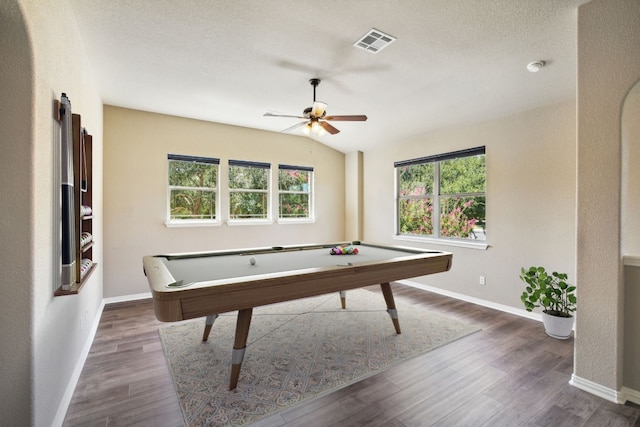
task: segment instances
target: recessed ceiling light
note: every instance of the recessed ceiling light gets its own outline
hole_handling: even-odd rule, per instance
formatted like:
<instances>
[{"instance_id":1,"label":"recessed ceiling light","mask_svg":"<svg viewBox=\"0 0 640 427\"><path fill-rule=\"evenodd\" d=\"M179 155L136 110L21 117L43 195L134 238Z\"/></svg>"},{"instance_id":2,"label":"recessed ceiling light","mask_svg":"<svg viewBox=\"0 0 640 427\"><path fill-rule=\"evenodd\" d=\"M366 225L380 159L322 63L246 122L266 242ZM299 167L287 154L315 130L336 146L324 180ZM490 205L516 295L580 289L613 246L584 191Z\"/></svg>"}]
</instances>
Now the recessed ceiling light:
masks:
<instances>
[{"instance_id":1,"label":"recessed ceiling light","mask_svg":"<svg viewBox=\"0 0 640 427\"><path fill-rule=\"evenodd\" d=\"M530 63L527 66L527 70L533 73L538 72L541 68L545 66L545 61L538 60Z\"/></svg>"}]
</instances>

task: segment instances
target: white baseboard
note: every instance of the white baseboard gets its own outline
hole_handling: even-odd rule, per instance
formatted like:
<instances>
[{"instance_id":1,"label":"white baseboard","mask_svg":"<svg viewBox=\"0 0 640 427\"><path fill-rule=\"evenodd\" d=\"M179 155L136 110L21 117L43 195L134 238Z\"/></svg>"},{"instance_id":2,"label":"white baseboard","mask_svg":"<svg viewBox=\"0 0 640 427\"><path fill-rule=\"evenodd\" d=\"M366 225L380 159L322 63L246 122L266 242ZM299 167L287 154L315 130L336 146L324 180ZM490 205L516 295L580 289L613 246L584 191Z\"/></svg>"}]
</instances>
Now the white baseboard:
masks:
<instances>
[{"instance_id":1,"label":"white baseboard","mask_svg":"<svg viewBox=\"0 0 640 427\"><path fill-rule=\"evenodd\" d=\"M638 405L640 405L640 391L623 387L621 391L626 400L634 403Z\"/></svg>"},{"instance_id":2,"label":"white baseboard","mask_svg":"<svg viewBox=\"0 0 640 427\"><path fill-rule=\"evenodd\" d=\"M103 299L103 304L105 305L115 303L132 301L153 298L150 292L142 293L115 297L111 297Z\"/></svg>"},{"instance_id":3,"label":"white baseboard","mask_svg":"<svg viewBox=\"0 0 640 427\"><path fill-rule=\"evenodd\" d=\"M607 400L619 404L624 404L627 399L622 391L618 391L603 386L599 384L585 379L572 374L571 379L569 383L573 386Z\"/></svg>"},{"instance_id":4,"label":"white baseboard","mask_svg":"<svg viewBox=\"0 0 640 427\"><path fill-rule=\"evenodd\" d=\"M104 308L105 304L103 300L92 323L91 328L75 367L65 389L65 391L59 405L54 419L51 424L52 427L60 427L63 425L65 417L83 368L89 353L97 331Z\"/></svg>"},{"instance_id":5,"label":"white baseboard","mask_svg":"<svg viewBox=\"0 0 640 427\"><path fill-rule=\"evenodd\" d=\"M542 322L542 318L541 314L527 311L523 309L519 309L509 306L488 301L449 291L439 288L433 287L408 280L400 280L396 282L403 284L453 298L500 311Z\"/></svg>"}]
</instances>

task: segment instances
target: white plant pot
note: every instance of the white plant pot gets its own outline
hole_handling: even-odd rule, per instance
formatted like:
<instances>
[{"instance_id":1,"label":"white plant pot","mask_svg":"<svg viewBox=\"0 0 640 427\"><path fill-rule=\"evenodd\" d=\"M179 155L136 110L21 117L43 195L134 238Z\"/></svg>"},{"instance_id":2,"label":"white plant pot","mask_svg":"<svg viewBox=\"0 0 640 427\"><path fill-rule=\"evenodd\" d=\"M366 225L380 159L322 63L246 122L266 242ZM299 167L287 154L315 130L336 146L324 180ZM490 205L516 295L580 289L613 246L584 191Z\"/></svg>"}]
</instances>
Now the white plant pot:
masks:
<instances>
[{"instance_id":1,"label":"white plant pot","mask_svg":"<svg viewBox=\"0 0 640 427\"><path fill-rule=\"evenodd\" d=\"M550 336L554 338L561 339L566 339L570 338L574 322L574 317L565 317L553 316L543 312L542 315L543 323L545 328L545 332Z\"/></svg>"}]
</instances>

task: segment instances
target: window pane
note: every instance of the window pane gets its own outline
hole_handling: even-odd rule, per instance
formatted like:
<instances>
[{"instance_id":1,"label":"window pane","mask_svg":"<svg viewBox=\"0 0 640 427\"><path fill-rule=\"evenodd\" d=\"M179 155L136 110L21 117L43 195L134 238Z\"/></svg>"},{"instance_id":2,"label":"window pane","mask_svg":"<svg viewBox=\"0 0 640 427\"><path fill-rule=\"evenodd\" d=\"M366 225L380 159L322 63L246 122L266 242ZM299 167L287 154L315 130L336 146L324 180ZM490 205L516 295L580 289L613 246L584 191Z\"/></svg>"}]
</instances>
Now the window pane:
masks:
<instances>
[{"instance_id":1,"label":"window pane","mask_svg":"<svg viewBox=\"0 0 640 427\"><path fill-rule=\"evenodd\" d=\"M279 201L280 210L279 217L282 218L305 218L309 217L309 198L308 194L293 194L289 193L287 194L280 194Z\"/></svg>"},{"instance_id":2,"label":"window pane","mask_svg":"<svg viewBox=\"0 0 640 427\"><path fill-rule=\"evenodd\" d=\"M400 167L398 168L399 172L398 180L400 197L425 195L429 194L433 194L434 172L434 163L426 163Z\"/></svg>"},{"instance_id":3,"label":"window pane","mask_svg":"<svg viewBox=\"0 0 640 427\"><path fill-rule=\"evenodd\" d=\"M279 190L284 191L303 191L305 192L309 191L310 173L309 171L283 169L279 169L278 180Z\"/></svg>"},{"instance_id":4,"label":"window pane","mask_svg":"<svg viewBox=\"0 0 640 427\"><path fill-rule=\"evenodd\" d=\"M485 240L485 196L477 196L475 197L444 197L440 198L440 233L441 237L450 238L457 238L481 240Z\"/></svg>"},{"instance_id":5,"label":"window pane","mask_svg":"<svg viewBox=\"0 0 640 427\"><path fill-rule=\"evenodd\" d=\"M433 235L433 231L432 212L433 212L432 199L426 198L422 199L404 199L399 201L399 234L405 234Z\"/></svg>"},{"instance_id":6,"label":"window pane","mask_svg":"<svg viewBox=\"0 0 640 427\"><path fill-rule=\"evenodd\" d=\"M172 189L170 193L170 219L215 219L215 192L199 190L184 190Z\"/></svg>"},{"instance_id":7,"label":"window pane","mask_svg":"<svg viewBox=\"0 0 640 427\"><path fill-rule=\"evenodd\" d=\"M398 234L431 235L437 238L448 238L486 240L486 158L484 146L476 148L411 160L395 162L398 184L396 197L398 209Z\"/></svg>"},{"instance_id":8,"label":"window pane","mask_svg":"<svg viewBox=\"0 0 640 427\"><path fill-rule=\"evenodd\" d=\"M479 156L465 157L442 161L440 164L440 194L481 193L485 193L486 183L486 174L485 155L477 155Z\"/></svg>"},{"instance_id":9,"label":"window pane","mask_svg":"<svg viewBox=\"0 0 640 427\"><path fill-rule=\"evenodd\" d=\"M193 187L208 188L215 188L217 184L217 176L218 166L214 164L209 164L169 160L169 186Z\"/></svg>"},{"instance_id":10,"label":"window pane","mask_svg":"<svg viewBox=\"0 0 640 427\"><path fill-rule=\"evenodd\" d=\"M235 166L229 166L229 188L234 189L254 189L267 190L268 186L268 179L269 169L262 168Z\"/></svg>"},{"instance_id":11,"label":"window pane","mask_svg":"<svg viewBox=\"0 0 640 427\"><path fill-rule=\"evenodd\" d=\"M230 218L235 219L267 218L267 192L230 192Z\"/></svg>"}]
</instances>

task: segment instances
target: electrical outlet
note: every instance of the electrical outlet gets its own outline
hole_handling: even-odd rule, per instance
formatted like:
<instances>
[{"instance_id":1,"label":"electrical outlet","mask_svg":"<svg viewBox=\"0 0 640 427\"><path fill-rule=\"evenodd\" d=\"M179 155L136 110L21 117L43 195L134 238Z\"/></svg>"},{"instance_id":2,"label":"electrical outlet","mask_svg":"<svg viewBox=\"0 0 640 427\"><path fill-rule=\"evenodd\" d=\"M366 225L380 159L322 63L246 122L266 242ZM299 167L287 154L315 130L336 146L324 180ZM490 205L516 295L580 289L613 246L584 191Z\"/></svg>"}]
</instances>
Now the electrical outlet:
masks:
<instances>
[{"instance_id":1,"label":"electrical outlet","mask_svg":"<svg viewBox=\"0 0 640 427\"><path fill-rule=\"evenodd\" d=\"M480 276L479 279L479 284L481 285L485 285L485 276Z\"/></svg>"}]
</instances>

